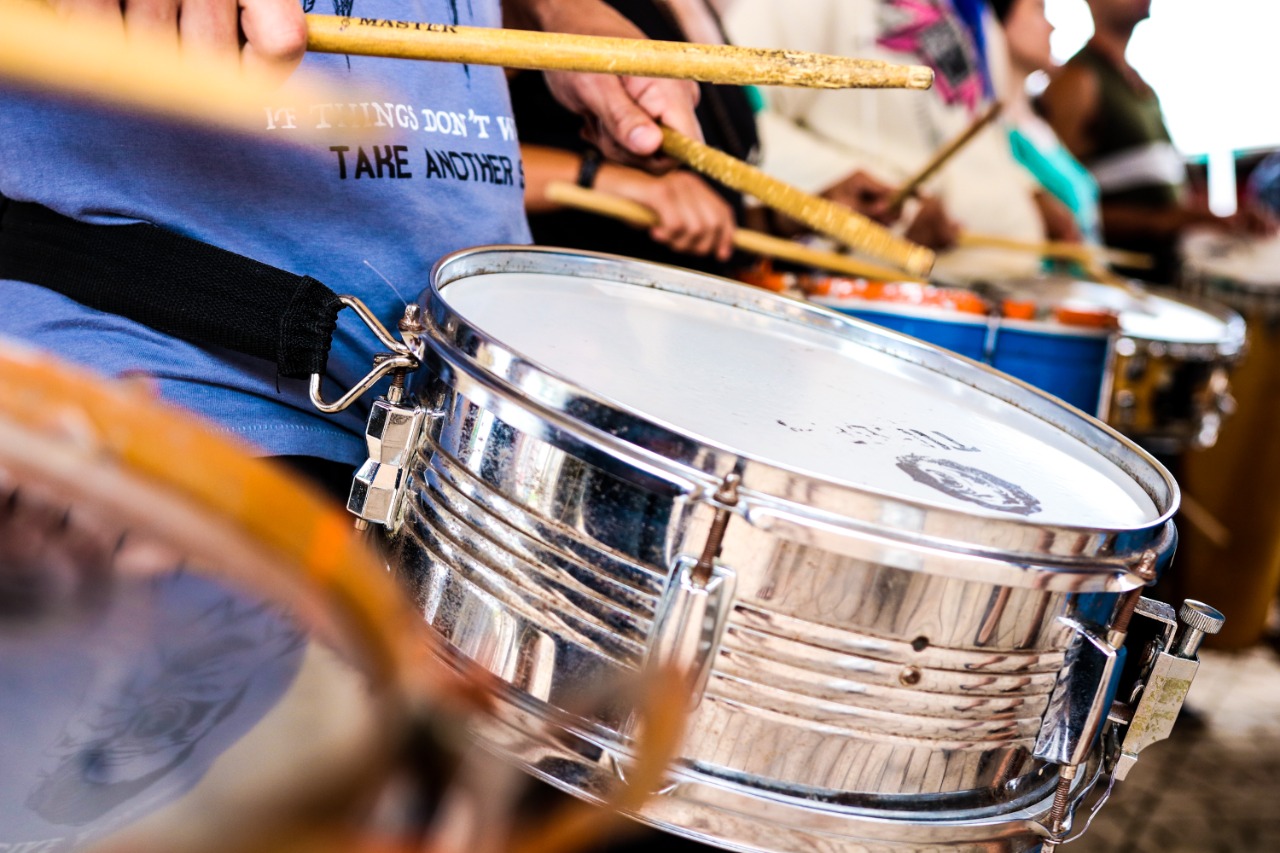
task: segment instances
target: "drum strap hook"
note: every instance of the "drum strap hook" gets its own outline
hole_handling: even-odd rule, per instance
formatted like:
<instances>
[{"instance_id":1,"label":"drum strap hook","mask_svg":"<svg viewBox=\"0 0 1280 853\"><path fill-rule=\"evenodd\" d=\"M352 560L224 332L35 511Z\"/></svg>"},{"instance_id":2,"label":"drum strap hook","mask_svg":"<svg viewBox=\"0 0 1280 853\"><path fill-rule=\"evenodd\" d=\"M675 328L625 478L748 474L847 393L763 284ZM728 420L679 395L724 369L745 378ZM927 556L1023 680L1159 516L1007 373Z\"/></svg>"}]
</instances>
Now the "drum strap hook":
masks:
<instances>
[{"instance_id":1,"label":"drum strap hook","mask_svg":"<svg viewBox=\"0 0 1280 853\"><path fill-rule=\"evenodd\" d=\"M322 373L312 373L310 377L309 394L312 404L319 410L327 414L333 414L344 410L388 374L396 373L402 382L403 373L419 367L419 361L407 344L394 338L362 301L353 296L344 295L337 297L343 306L352 308L365 325L389 351L375 356L373 369L332 403L324 401L322 393ZM411 305L406 308L405 318L401 324L402 328L416 322L418 305Z\"/></svg>"}]
</instances>

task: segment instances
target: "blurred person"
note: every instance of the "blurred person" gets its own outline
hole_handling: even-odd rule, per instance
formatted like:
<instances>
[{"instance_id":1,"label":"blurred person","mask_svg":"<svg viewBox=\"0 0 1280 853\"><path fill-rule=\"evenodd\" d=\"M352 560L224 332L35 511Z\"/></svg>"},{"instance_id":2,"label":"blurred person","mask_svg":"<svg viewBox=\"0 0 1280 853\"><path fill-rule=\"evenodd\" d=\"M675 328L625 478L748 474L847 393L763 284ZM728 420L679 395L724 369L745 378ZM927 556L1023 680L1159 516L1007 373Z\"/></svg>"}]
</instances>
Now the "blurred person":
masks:
<instances>
[{"instance_id":1,"label":"blurred person","mask_svg":"<svg viewBox=\"0 0 1280 853\"><path fill-rule=\"evenodd\" d=\"M1220 217L1211 212L1204 201L1190 196L1185 162L1172 142L1157 95L1127 59L1126 53L1135 27L1150 16L1151 0L1087 0L1095 25L1094 35L1052 80L1041 98L1042 112L1067 148L1090 169L1100 188L1103 228L1110 244L1151 255L1157 260L1154 269L1125 271L1164 284L1176 279L1178 240L1185 230L1199 225L1246 233L1266 233L1272 226L1249 207L1232 217Z\"/></svg>"},{"instance_id":2,"label":"blurred person","mask_svg":"<svg viewBox=\"0 0 1280 853\"><path fill-rule=\"evenodd\" d=\"M1058 224L1055 230L1096 244L1102 242L1100 200L1100 191L1090 172L1074 157L1034 108L1027 91L1028 78L1037 72L1050 74L1057 68L1052 56L1050 38L1054 28L1045 15L1045 0L991 0L990 4L1001 26L1008 52L1010 76L1002 116L1006 123L1014 157L1036 177L1042 188L1040 192L1051 194L1070 211L1073 220Z\"/></svg>"},{"instance_id":3,"label":"blurred person","mask_svg":"<svg viewBox=\"0 0 1280 853\"><path fill-rule=\"evenodd\" d=\"M928 66L935 70L935 85L928 91L882 89L828 90L771 89L759 118L764 170L811 192L840 200L851 185L858 194L870 179L880 185L897 185L919 172L937 149L962 132L983 112L1007 77L1003 41L986 39L992 16L979 0L813 0L797 6L769 0L737 0L726 16L728 31L737 42L754 46L795 49ZM907 236L940 249L952 245L960 228L1031 241L1074 236L1062 231L1061 205L1046 194L1037 195L1036 180L1013 158L1003 131L989 125L971 141L926 184L927 196L906 206L902 214ZM963 278L1032 275L1039 269L1036 257L967 249L951 251L939 257L936 276Z\"/></svg>"}]
</instances>

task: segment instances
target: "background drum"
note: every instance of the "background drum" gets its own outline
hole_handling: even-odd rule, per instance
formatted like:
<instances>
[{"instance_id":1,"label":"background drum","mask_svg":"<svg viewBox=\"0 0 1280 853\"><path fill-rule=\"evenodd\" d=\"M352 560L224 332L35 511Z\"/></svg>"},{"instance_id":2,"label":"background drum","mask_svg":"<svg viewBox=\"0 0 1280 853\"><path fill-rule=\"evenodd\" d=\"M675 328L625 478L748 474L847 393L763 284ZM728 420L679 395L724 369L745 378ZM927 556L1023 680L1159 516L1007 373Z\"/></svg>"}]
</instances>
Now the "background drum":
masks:
<instances>
[{"instance_id":1,"label":"background drum","mask_svg":"<svg viewBox=\"0 0 1280 853\"><path fill-rule=\"evenodd\" d=\"M1219 303L1180 294L1166 288L1126 287L1052 277L999 284L999 289L1013 299L1030 301L1044 310L1103 312L1116 317L1117 331L1100 414L1106 422L1154 453L1169 455L1213 445L1223 420L1234 407L1229 391L1229 374L1244 351L1245 327L1242 317Z\"/></svg>"},{"instance_id":2,"label":"background drum","mask_svg":"<svg viewBox=\"0 0 1280 853\"><path fill-rule=\"evenodd\" d=\"M925 344L773 294L678 270L588 254L496 248L459 253L438 266L421 323L406 322L406 342L423 359L408 403L380 400L370 421L371 458L359 475L351 507L394 530L393 556L416 591L419 610L452 646L456 666L498 676L498 721L481 725L482 738L553 784L589 799L617 775L630 750L631 711L596 685L655 660L682 660L690 671L694 713L671 783L635 813L672 831L742 849L1034 850L1055 826L1055 788L1065 809L1096 780L1098 727L1106 713L1116 654L1137 589L1171 556L1176 487L1163 469L1134 445L1051 399Z\"/></svg>"},{"instance_id":3,"label":"background drum","mask_svg":"<svg viewBox=\"0 0 1280 853\"><path fill-rule=\"evenodd\" d=\"M1038 278L1003 282L983 289L990 299L981 303L988 316L980 319L971 303L979 298L968 291L919 285L897 285L908 294L916 291L966 294L968 310L958 310L956 299L928 302L897 298L897 291L864 293L842 279L810 281L812 301L911 335L991 365L1102 419L1155 453L1170 454L1214 444L1224 415L1234 407L1229 391L1229 373L1244 348L1244 322L1236 313L1214 303L1163 290L1138 291L1066 278Z\"/></svg>"},{"instance_id":4,"label":"background drum","mask_svg":"<svg viewBox=\"0 0 1280 853\"><path fill-rule=\"evenodd\" d=\"M1248 325L1249 353L1232 377L1237 408L1215 448L1186 457L1182 478L1186 490L1225 530L1213 537L1198 529L1188 529L1180 553L1178 577L1184 579L1187 594L1213 596L1230 620L1215 644L1224 648L1241 648L1257 643L1265 631L1268 612L1280 586L1280 513L1280 442L1275 441L1276 425L1280 418L1280 257L1280 239L1247 241L1207 232L1191 235L1185 246L1185 287L1192 293L1224 303L1244 315Z\"/></svg>"}]
</instances>

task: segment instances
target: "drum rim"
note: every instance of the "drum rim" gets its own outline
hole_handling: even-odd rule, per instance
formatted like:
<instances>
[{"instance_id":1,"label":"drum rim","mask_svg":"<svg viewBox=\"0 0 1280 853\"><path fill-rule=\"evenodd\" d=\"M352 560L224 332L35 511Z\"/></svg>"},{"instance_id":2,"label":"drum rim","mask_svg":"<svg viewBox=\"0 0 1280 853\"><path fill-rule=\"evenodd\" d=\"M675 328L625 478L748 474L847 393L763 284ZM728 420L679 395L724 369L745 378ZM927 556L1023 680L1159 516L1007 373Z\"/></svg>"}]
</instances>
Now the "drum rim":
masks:
<instances>
[{"instance_id":1,"label":"drum rim","mask_svg":"<svg viewBox=\"0 0 1280 853\"><path fill-rule=\"evenodd\" d=\"M689 490L708 497L740 461L750 466L743 476L743 494L751 494L751 470L820 484L826 493L947 519L954 523L974 522L990 530L992 540L1002 531L1047 531L1088 541L1072 552L1075 557L1131 555L1166 537L1163 531L1177 509L1181 493L1172 475L1149 453L1104 423L1042 391L980 363L907 336L808 302L691 270L602 253L542 246L488 245L461 250L440 258L420 299L429 328L418 340L418 353L450 387L476 383L572 430L576 437L618 445L617 426L620 421L665 439L699 447L700 468L629 443L646 469L653 469L668 482L692 485ZM632 411L531 360L465 319L440 294L451 282L483 274L519 272L548 273L575 271L582 276L582 265L590 265L592 274L609 280L709 299L828 330L835 328L851 332L854 341L890 355L953 378L1027 412L1079 442L1127 474L1155 506L1156 517L1126 528L1039 522L986 510L951 507L817 475L759 458ZM534 401L512 382L513 374L533 378L583 407L570 418L543 401ZM476 362L476 352L499 353L505 369L500 374ZM1030 553L1055 559L1062 555L1047 545ZM613 428L607 431L587 414L606 414ZM768 501L787 500L784 496L762 491ZM643 269L660 271L660 275L637 275ZM818 502L816 509L824 515L832 510ZM723 298L713 297L708 287L717 289Z\"/></svg>"}]
</instances>

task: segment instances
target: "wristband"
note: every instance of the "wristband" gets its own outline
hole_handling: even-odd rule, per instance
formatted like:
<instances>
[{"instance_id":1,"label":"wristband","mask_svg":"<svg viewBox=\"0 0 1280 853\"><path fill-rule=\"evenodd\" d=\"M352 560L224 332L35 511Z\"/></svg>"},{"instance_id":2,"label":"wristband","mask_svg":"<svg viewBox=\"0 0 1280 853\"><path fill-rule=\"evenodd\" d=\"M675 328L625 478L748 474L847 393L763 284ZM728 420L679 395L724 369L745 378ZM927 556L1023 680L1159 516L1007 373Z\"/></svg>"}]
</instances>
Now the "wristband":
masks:
<instances>
[{"instance_id":1,"label":"wristband","mask_svg":"<svg viewBox=\"0 0 1280 853\"><path fill-rule=\"evenodd\" d=\"M581 162L576 181L577 185L584 188L590 188L594 185L602 160L601 152L594 148L588 148L583 152Z\"/></svg>"}]
</instances>

